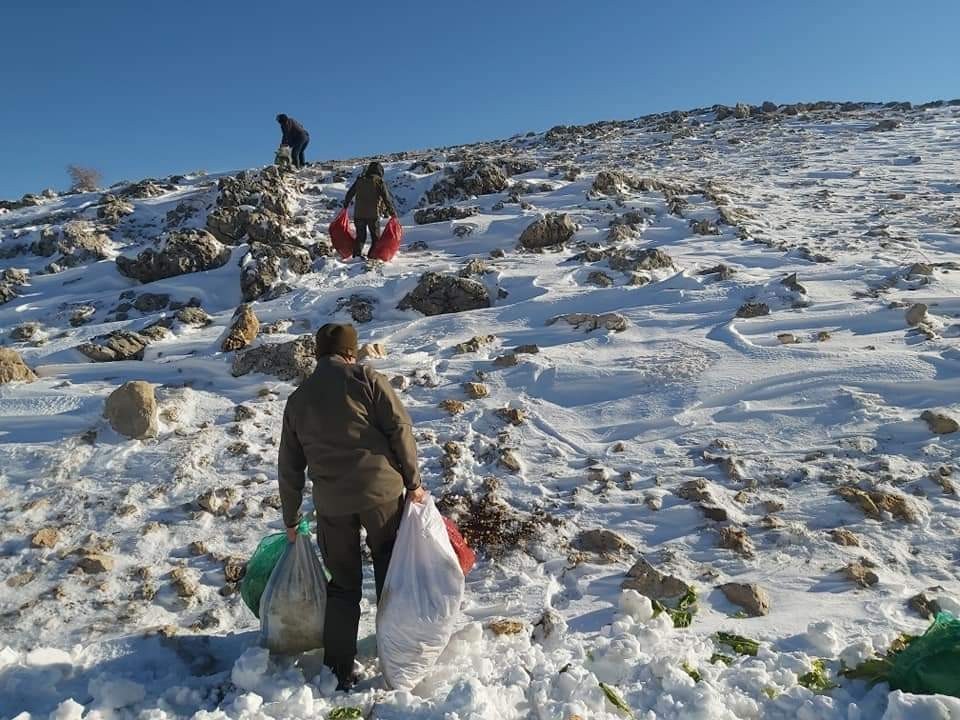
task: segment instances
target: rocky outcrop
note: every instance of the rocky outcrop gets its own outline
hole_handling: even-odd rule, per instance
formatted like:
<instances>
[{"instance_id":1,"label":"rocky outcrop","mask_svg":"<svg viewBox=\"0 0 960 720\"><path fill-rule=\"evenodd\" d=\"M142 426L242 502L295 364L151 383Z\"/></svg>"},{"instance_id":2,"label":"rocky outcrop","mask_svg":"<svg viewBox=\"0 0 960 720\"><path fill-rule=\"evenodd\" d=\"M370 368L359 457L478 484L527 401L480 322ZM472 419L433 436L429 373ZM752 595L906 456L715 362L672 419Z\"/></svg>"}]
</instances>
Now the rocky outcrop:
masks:
<instances>
[{"instance_id":1,"label":"rocky outcrop","mask_svg":"<svg viewBox=\"0 0 960 720\"><path fill-rule=\"evenodd\" d=\"M571 239L577 230L577 226L568 214L558 214L552 213L535 221L524 230L519 239L520 246L529 250L538 250L563 244Z\"/></svg>"},{"instance_id":2,"label":"rocky outcrop","mask_svg":"<svg viewBox=\"0 0 960 720\"><path fill-rule=\"evenodd\" d=\"M491 301L486 287L475 280L432 272L428 272L421 277L417 286L401 300L397 307L401 310L414 309L428 316L460 312L490 307Z\"/></svg>"},{"instance_id":3,"label":"rocky outcrop","mask_svg":"<svg viewBox=\"0 0 960 720\"><path fill-rule=\"evenodd\" d=\"M454 169L448 168L445 176L432 187L425 195L426 203L433 205L442 204L451 200L465 199L470 197L497 193L506 189L508 185L507 173L500 165L492 160L473 158L464 161Z\"/></svg>"},{"instance_id":4,"label":"rocky outcrop","mask_svg":"<svg viewBox=\"0 0 960 720\"><path fill-rule=\"evenodd\" d=\"M113 194L104 194L100 199L100 205L97 209L97 217L110 225L116 225L125 217L133 213L134 209L133 205L127 201Z\"/></svg>"},{"instance_id":5,"label":"rocky outcrop","mask_svg":"<svg viewBox=\"0 0 960 720\"><path fill-rule=\"evenodd\" d=\"M32 382L36 379L36 375L26 364L17 352L8 348L0 348L0 385L12 382Z\"/></svg>"},{"instance_id":6,"label":"rocky outcrop","mask_svg":"<svg viewBox=\"0 0 960 720\"><path fill-rule=\"evenodd\" d=\"M316 366L315 351L315 339L313 335L303 335L290 342L267 344L241 350L235 356L231 371L234 376L240 376L255 372L272 375L282 380L303 380L311 374Z\"/></svg>"},{"instance_id":7,"label":"rocky outcrop","mask_svg":"<svg viewBox=\"0 0 960 720\"><path fill-rule=\"evenodd\" d=\"M225 265L231 255L230 249L222 244L209 232L202 230L185 230L173 233L163 242L158 250L150 249L144 250L134 259L121 256L116 261L118 271L122 274L145 283L176 276L215 269Z\"/></svg>"},{"instance_id":8,"label":"rocky outcrop","mask_svg":"<svg viewBox=\"0 0 960 720\"><path fill-rule=\"evenodd\" d=\"M477 215L480 210L476 207L470 207L464 208L463 207L433 207L417 210L414 214L414 220L416 224L421 225L463 219Z\"/></svg>"},{"instance_id":9,"label":"rocky outcrop","mask_svg":"<svg viewBox=\"0 0 960 720\"><path fill-rule=\"evenodd\" d=\"M960 423L953 417L941 411L929 410L925 410L921 415L921 420L926 422L931 432L938 434L950 434L960 430Z\"/></svg>"},{"instance_id":10,"label":"rocky outcrop","mask_svg":"<svg viewBox=\"0 0 960 720\"><path fill-rule=\"evenodd\" d=\"M147 178L137 182L129 184L119 189L116 194L122 198L143 199L158 197L178 188L172 183L158 181L151 178Z\"/></svg>"},{"instance_id":11,"label":"rocky outcrop","mask_svg":"<svg viewBox=\"0 0 960 720\"><path fill-rule=\"evenodd\" d=\"M106 400L104 414L113 429L120 434L133 439L143 439L156 436L158 431L158 410L153 384L141 381L134 381L125 384L113 392Z\"/></svg>"},{"instance_id":12,"label":"rocky outcrop","mask_svg":"<svg viewBox=\"0 0 960 720\"><path fill-rule=\"evenodd\" d=\"M757 302L747 302L740 307L736 313L736 317L746 319L769 315L770 311L768 304Z\"/></svg>"},{"instance_id":13,"label":"rocky outcrop","mask_svg":"<svg viewBox=\"0 0 960 720\"><path fill-rule=\"evenodd\" d=\"M577 329L584 329L589 332L601 328L615 332L621 332L627 329L628 322L625 317L616 313L593 314L581 313L569 313L555 317L548 321L546 325L552 325L559 321L563 321Z\"/></svg>"},{"instance_id":14,"label":"rocky outcrop","mask_svg":"<svg viewBox=\"0 0 960 720\"><path fill-rule=\"evenodd\" d=\"M150 340L147 336L136 332L124 330L118 330L79 345L77 350L95 362L107 362L133 360L142 360L144 351Z\"/></svg>"},{"instance_id":15,"label":"rocky outcrop","mask_svg":"<svg viewBox=\"0 0 960 720\"><path fill-rule=\"evenodd\" d=\"M81 222L69 222L61 228L54 227L43 229L39 239L30 247L33 253L42 257L56 257L47 269L54 272L88 262L93 262L109 258L110 240L107 235L95 231L89 224Z\"/></svg>"},{"instance_id":16,"label":"rocky outcrop","mask_svg":"<svg viewBox=\"0 0 960 720\"><path fill-rule=\"evenodd\" d=\"M221 349L225 352L232 352L246 347L252 343L258 335L260 324L256 315L248 304L243 304L237 308L228 334L221 344Z\"/></svg>"}]
</instances>

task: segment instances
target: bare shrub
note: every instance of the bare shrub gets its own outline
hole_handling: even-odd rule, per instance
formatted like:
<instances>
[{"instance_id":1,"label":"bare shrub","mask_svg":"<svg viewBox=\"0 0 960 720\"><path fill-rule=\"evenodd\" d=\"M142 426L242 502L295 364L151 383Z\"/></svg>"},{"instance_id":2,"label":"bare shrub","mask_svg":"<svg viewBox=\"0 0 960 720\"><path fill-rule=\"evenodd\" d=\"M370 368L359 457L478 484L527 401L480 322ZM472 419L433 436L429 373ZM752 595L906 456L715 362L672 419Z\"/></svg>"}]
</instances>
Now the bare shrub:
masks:
<instances>
[{"instance_id":1,"label":"bare shrub","mask_svg":"<svg viewBox=\"0 0 960 720\"><path fill-rule=\"evenodd\" d=\"M102 179L102 174L96 169L71 164L66 167L71 180L71 190L81 192L95 191L98 188Z\"/></svg>"}]
</instances>

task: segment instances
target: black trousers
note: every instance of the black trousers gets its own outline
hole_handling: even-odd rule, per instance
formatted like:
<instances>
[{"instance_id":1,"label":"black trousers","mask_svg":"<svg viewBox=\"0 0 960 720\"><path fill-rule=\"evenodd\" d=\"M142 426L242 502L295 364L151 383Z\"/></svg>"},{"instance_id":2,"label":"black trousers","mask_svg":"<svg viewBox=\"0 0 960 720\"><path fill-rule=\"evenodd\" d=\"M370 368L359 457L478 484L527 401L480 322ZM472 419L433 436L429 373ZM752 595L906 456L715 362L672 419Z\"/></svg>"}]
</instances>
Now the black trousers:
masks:
<instances>
[{"instance_id":1,"label":"black trousers","mask_svg":"<svg viewBox=\"0 0 960 720\"><path fill-rule=\"evenodd\" d=\"M377 600L381 594L402 514L404 499L402 495L397 500L357 514L341 516L317 516L318 543L325 563L332 577L327 587L327 601L324 631L325 664L333 668L338 677L351 671L357 651L357 641L362 593L363 572L360 542L360 527L367 531L366 543L372 553Z\"/></svg>"},{"instance_id":2,"label":"black trousers","mask_svg":"<svg viewBox=\"0 0 960 720\"><path fill-rule=\"evenodd\" d=\"M379 224L379 219L375 218L371 219L363 219L354 217L354 222L356 230L356 245L354 255L358 257L363 256L363 249L369 231L371 238L371 249L380 237Z\"/></svg>"},{"instance_id":3,"label":"black trousers","mask_svg":"<svg viewBox=\"0 0 960 720\"><path fill-rule=\"evenodd\" d=\"M298 168L302 168L305 162L304 157L304 152L309 142L309 139L295 145L291 149L291 155L294 166Z\"/></svg>"}]
</instances>

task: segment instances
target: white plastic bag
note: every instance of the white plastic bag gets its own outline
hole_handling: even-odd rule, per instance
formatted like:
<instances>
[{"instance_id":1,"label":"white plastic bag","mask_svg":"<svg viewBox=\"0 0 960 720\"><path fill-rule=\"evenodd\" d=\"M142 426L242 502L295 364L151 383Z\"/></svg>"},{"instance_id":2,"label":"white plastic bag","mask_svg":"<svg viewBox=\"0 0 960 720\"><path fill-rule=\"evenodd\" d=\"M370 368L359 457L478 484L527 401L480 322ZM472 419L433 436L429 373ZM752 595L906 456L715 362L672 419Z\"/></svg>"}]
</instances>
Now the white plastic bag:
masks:
<instances>
[{"instance_id":1,"label":"white plastic bag","mask_svg":"<svg viewBox=\"0 0 960 720\"><path fill-rule=\"evenodd\" d=\"M298 534L294 543L288 543L281 557L271 574L260 600L261 643L273 653L299 653L322 647L327 591L323 568L309 536Z\"/></svg>"},{"instance_id":2,"label":"white plastic bag","mask_svg":"<svg viewBox=\"0 0 960 720\"><path fill-rule=\"evenodd\" d=\"M434 664L448 642L457 622L464 591L464 576L448 537L446 527L432 497L428 496L424 503L409 502L405 508L392 555L377 613L377 642L381 669L390 688L408 690L419 683Z\"/></svg>"}]
</instances>

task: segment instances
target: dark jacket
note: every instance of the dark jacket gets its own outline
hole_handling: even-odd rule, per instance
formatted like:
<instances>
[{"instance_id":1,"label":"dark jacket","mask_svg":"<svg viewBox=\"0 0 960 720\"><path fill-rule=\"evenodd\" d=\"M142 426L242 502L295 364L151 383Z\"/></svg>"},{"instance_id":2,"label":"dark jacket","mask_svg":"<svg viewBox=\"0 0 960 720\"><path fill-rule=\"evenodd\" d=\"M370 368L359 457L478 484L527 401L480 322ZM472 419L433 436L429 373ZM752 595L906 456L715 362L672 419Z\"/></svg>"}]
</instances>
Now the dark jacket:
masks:
<instances>
[{"instance_id":1,"label":"dark jacket","mask_svg":"<svg viewBox=\"0 0 960 720\"><path fill-rule=\"evenodd\" d=\"M314 373L289 397L284 414L278 466L279 484L284 523L289 527L296 523L302 500L305 468L313 484L314 505L318 514L334 516L358 513L397 499L405 488L414 489L420 486L416 444L409 415L385 377L366 366L347 363L337 356L321 357Z\"/></svg>"},{"instance_id":2,"label":"dark jacket","mask_svg":"<svg viewBox=\"0 0 960 720\"><path fill-rule=\"evenodd\" d=\"M309 134L301 124L292 118L287 117L280 121L282 132L282 136L281 145L285 145L292 148L309 142Z\"/></svg>"},{"instance_id":3,"label":"dark jacket","mask_svg":"<svg viewBox=\"0 0 960 720\"><path fill-rule=\"evenodd\" d=\"M353 218L361 220L374 220L380 217L380 203L383 203L390 215L397 215L393 200L382 177L376 174L363 173L352 185L348 191L344 201L344 207L348 207L352 200L356 200Z\"/></svg>"}]
</instances>

